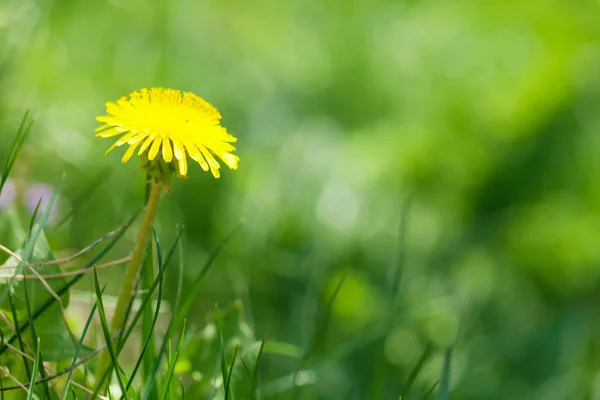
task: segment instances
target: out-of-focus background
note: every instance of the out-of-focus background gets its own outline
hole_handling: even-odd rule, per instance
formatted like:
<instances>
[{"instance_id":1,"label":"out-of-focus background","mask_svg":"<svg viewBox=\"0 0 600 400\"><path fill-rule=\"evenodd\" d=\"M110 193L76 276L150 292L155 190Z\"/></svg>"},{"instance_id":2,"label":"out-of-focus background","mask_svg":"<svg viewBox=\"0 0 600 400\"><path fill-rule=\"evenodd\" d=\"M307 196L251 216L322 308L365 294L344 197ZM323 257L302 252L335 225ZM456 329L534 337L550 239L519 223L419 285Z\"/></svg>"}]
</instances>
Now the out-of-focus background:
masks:
<instances>
[{"instance_id":1,"label":"out-of-focus background","mask_svg":"<svg viewBox=\"0 0 600 400\"><path fill-rule=\"evenodd\" d=\"M315 347L314 374L304 374L303 399L394 399L429 341L434 349L414 387L423 394L440 378L444 350L452 346L451 389L456 399L600 399L600 4L596 1L356 1L281 1L3 0L0 4L0 162L4 159L25 109L35 117L33 131L0 202L2 209L35 207L39 195L64 182L48 236L55 249L79 249L126 221L144 200L143 177L135 160L121 166L119 150L103 157L109 142L94 137L95 117L104 113L104 103L144 87L163 86L194 92L218 107L228 130L238 138L239 171L224 170L220 180L191 165L189 180L178 180L162 202L156 229L165 242L171 242L180 224L186 226L183 249L185 285L195 277L210 254L241 219L246 222L216 260L189 322L199 332L215 305L241 300L245 322L255 336L307 349L339 281L346 278L333 303L327 329ZM264 356L264 378L277 393L277 378L296 371L297 361L281 356ZM180 369L199 382L200 361L190 351ZM120 267L102 271L111 294L118 292ZM7 222L0 213L0 243L13 245ZM390 283L397 263L402 264L400 288L395 296ZM111 257L126 255L133 238L133 230ZM171 274L166 298L173 299L177 274ZM285 398L291 393L282 390L271 398Z\"/></svg>"}]
</instances>

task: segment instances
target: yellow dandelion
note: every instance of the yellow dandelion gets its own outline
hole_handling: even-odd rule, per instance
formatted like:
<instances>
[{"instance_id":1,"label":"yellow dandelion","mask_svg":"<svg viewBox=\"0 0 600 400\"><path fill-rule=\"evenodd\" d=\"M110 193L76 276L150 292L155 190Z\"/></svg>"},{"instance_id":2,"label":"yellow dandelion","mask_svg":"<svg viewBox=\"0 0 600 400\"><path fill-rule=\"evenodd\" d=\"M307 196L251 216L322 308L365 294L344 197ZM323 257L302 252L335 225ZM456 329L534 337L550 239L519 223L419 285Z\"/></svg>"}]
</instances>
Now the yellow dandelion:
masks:
<instances>
[{"instance_id":1,"label":"yellow dandelion","mask_svg":"<svg viewBox=\"0 0 600 400\"><path fill-rule=\"evenodd\" d=\"M180 176L185 177L188 169L187 160L188 156L195 161L206 171L210 170L216 179L220 177L218 158L231 169L237 169L239 158L232 153L236 148L230 143L237 142L236 138L227 132L220 124L221 116L217 109L203 99L191 93L172 89L152 88L133 92L126 97L121 98L115 102L106 103L106 115L95 118L103 124L95 130L97 137L107 138L122 135L106 152L107 153L117 147L127 144L129 147L123 156L121 162L126 163L136 151L146 163L146 168L164 170L163 165L177 171Z\"/></svg>"}]
</instances>

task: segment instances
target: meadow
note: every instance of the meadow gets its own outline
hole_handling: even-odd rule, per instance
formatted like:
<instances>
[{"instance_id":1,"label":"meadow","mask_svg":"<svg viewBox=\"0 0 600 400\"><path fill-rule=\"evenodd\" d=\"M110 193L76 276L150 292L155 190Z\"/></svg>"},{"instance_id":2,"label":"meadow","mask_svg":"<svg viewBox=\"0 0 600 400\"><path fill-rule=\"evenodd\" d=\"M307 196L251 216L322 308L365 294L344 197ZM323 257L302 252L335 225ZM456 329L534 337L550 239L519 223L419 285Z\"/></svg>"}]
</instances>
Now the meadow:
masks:
<instances>
[{"instance_id":1,"label":"meadow","mask_svg":"<svg viewBox=\"0 0 600 400\"><path fill-rule=\"evenodd\" d=\"M223 0L0 0L0 400L59 399L359 400L600 399L600 2L590 0L453 1L418 0ZM106 154L110 146L121 138L123 143Z\"/></svg>"}]
</instances>

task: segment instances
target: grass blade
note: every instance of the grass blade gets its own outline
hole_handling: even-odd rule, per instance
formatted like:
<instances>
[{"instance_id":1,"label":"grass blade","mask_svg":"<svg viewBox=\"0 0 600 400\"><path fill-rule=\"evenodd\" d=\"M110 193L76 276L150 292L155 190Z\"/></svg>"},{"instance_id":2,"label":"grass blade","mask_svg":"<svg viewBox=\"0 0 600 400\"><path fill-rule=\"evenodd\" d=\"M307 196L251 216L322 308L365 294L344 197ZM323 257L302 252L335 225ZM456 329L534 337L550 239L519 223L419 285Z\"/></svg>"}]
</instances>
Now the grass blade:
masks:
<instances>
[{"instance_id":1,"label":"grass blade","mask_svg":"<svg viewBox=\"0 0 600 400\"><path fill-rule=\"evenodd\" d=\"M236 345L233 356L232 362L230 366L226 381L225 388L225 400L229 400L229 395L231 392L231 384L233 372L234 367L236 362L238 350L239 350L239 345ZM233 400L233 393L232 395L231 394Z\"/></svg>"},{"instance_id":2,"label":"grass blade","mask_svg":"<svg viewBox=\"0 0 600 400\"><path fill-rule=\"evenodd\" d=\"M83 344L86 335L96 310L97 305L94 304L90 313L87 319L79 341L72 361L70 371L68 375L67 380L62 398L62 400L66 400L69 389L71 383L72 375L76 365L80 350ZM100 293L102 295L106 286L106 284L102 289Z\"/></svg>"},{"instance_id":3,"label":"grass blade","mask_svg":"<svg viewBox=\"0 0 600 400\"><path fill-rule=\"evenodd\" d=\"M408 378L403 387L401 394L401 399L407 396L410 390L422 368L425 362L431 353L432 349L431 343L428 343L420 357L410 373Z\"/></svg>"},{"instance_id":4,"label":"grass blade","mask_svg":"<svg viewBox=\"0 0 600 400\"><path fill-rule=\"evenodd\" d=\"M153 368L153 361L156 355L156 345L153 339L154 335L154 328L160 308L160 303L157 303L156 311L153 315L151 305L153 301L150 301L147 306L143 308L140 339L144 344L142 351L138 360L142 366L142 372L143 382L148 380ZM154 278L155 264L158 264L159 272L162 267L162 260L160 252L160 248L154 227L152 227L154 246L149 242L146 251L146 256L142 270L140 279L142 291L146 292L152 285ZM151 400L155 400L157 391L156 387L152 389ZM159 282L159 296L162 296L162 278ZM136 363L136 372L139 363ZM132 376L129 381L132 382L133 378ZM158 301L162 301L161 297ZM152 295L149 299L152 300Z\"/></svg>"},{"instance_id":5,"label":"grass blade","mask_svg":"<svg viewBox=\"0 0 600 400\"><path fill-rule=\"evenodd\" d=\"M225 392L225 400L227 400L229 395L229 388L227 384L228 380L227 362L225 355L225 346L223 334L223 319L219 307L215 303L215 318L219 336L220 340L220 366ZM235 350L237 353L237 345ZM232 364L236 361L234 360Z\"/></svg>"},{"instance_id":6,"label":"grass blade","mask_svg":"<svg viewBox=\"0 0 600 400\"><path fill-rule=\"evenodd\" d=\"M336 299L348 276L346 273L340 280L337 285L331 297L328 302L327 306L325 310L325 314L321 323L315 331L311 344L308 350L305 354L304 359L306 362L310 358L319 345L319 343L323 343L323 338L327 330L329 323L331 315L333 305Z\"/></svg>"},{"instance_id":7,"label":"grass blade","mask_svg":"<svg viewBox=\"0 0 600 400\"><path fill-rule=\"evenodd\" d=\"M29 299L28 282L26 279L23 283L26 306L29 324L31 328L32 336L34 343L38 343L39 339L37 334L35 330L34 322L32 316L30 300ZM43 357L40 351L39 358L40 356L40 363L41 367L40 372L40 376L43 383L45 392L45 396L50 397L50 389L48 383L43 361ZM36 348L36 352L40 349Z\"/></svg>"},{"instance_id":8,"label":"grass blade","mask_svg":"<svg viewBox=\"0 0 600 400\"><path fill-rule=\"evenodd\" d=\"M102 300L102 292L99 283L96 269L94 267L94 282L96 298L96 303L101 324L102 330L105 340L117 378L119 385L121 389L122 393L126 393L125 390L125 386L122 380L120 371L122 370L119 366L117 357L115 353L113 345L113 341L110 334L110 329L106 317L104 307Z\"/></svg>"},{"instance_id":9,"label":"grass blade","mask_svg":"<svg viewBox=\"0 0 600 400\"><path fill-rule=\"evenodd\" d=\"M36 348L37 348L36 353L36 355L31 376L31 378L28 392L26 400L31 400L34 394L36 385L37 375L38 370L40 363L41 354L40 353L40 341L38 337Z\"/></svg>"},{"instance_id":10,"label":"grass blade","mask_svg":"<svg viewBox=\"0 0 600 400\"><path fill-rule=\"evenodd\" d=\"M159 272L159 276L157 280L158 284L158 292L156 305L156 309L145 334L142 338L145 338L139 357L127 383L126 390L130 388L133 382L138 369L142 363L149 348L150 344L154 342L154 331L159 314L162 301L164 268L162 260L157 236L155 231L153 230L154 243L156 247L157 255L156 259L158 264ZM152 356L148 368L148 373L152 373L152 362L156 356L152 353L149 354ZM148 292L148 299L149 301L144 304L151 305L152 292ZM151 309L149 307L144 306L144 309ZM147 382L147 377L143 380ZM153 285L152 281L149 288Z\"/></svg>"},{"instance_id":11,"label":"grass blade","mask_svg":"<svg viewBox=\"0 0 600 400\"><path fill-rule=\"evenodd\" d=\"M163 400L167 398L174 373L175 368L181 349L183 342L185 331L186 326L186 322L184 319L181 335L180 335L175 354L173 358L170 361L166 378L162 388L161 399Z\"/></svg>"},{"instance_id":12,"label":"grass blade","mask_svg":"<svg viewBox=\"0 0 600 400\"><path fill-rule=\"evenodd\" d=\"M12 293L9 293L9 302L14 323L15 330L21 352L23 353L22 360L23 358L23 364L27 375L31 375L29 368L29 362L27 358L23 355L26 354L25 349L25 345L23 339L23 337L18 319L17 313L14 305Z\"/></svg>"},{"instance_id":13,"label":"grass blade","mask_svg":"<svg viewBox=\"0 0 600 400\"><path fill-rule=\"evenodd\" d=\"M9 151L9 155L6 160L2 168L0 175L0 194L15 164L19 154L30 132L33 125L33 121L31 121L27 124L29 114L29 110L27 110L24 115L14 140Z\"/></svg>"},{"instance_id":14,"label":"grass blade","mask_svg":"<svg viewBox=\"0 0 600 400\"><path fill-rule=\"evenodd\" d=\"M256 399L258 396L258 384L259 370L258 372L259 366L259 362L261 358L265 344L266 340L266 336L262 341L255 363L254 371L253 374L251 391L252 395L252 400Z\"/></svg>"},{"instance_id":15,"label":"grass blade","mask_svg":"<svg viewBox=\"0 0 600 400\"><path fill-rule=\"evenodd\" d=\"M425 394L421 399L422 400L426 400L429 396L435 389L439 383L440 382L439 379L438 379Z\"/></svg>"}]
</instances>

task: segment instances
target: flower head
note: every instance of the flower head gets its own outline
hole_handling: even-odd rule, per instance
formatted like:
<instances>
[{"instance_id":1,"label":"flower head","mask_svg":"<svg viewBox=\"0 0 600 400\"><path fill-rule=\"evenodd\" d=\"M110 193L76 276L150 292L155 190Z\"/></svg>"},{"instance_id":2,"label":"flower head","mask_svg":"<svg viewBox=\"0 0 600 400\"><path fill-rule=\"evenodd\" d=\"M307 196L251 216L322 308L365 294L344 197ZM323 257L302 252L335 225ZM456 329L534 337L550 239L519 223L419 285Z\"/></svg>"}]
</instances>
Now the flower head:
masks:
<instances>
[{"instance_id":1,"label":"flower head","mask_svg":"<svg viewBox=\"0 0 600 400\"><path fill-rule=\"evenodd\" d=\"M206 171L210 170L216 179L220 176L219 170L220 166L217 157L231 169L237 169L239 158L232 153L236 149L231 143L236 142L236 138L228 133L220 124L221 115L216 108L201 98L191 93L172 89L152 88L132 92L129 96L120 98L117 102L106 102L106 115L95 118L104 124L96 129L96 136L106 138L116 136L121 136L105 153L126 143L129 147L121 159L123 163L127 162L135 152L142 157L145 167L157 180L174 170L184 178L187 174L188 167L187 160L188 156L199 164Z\"/></svg>"}]
</instances>

